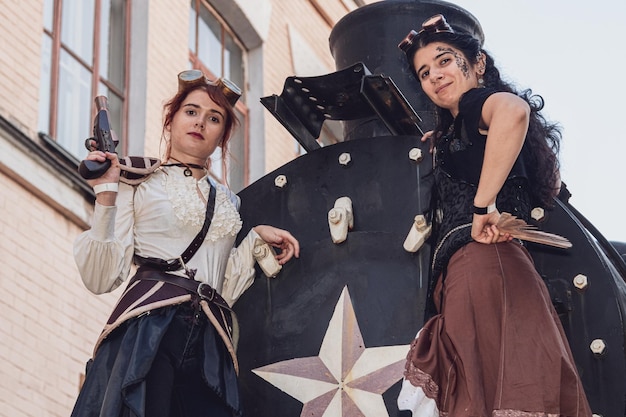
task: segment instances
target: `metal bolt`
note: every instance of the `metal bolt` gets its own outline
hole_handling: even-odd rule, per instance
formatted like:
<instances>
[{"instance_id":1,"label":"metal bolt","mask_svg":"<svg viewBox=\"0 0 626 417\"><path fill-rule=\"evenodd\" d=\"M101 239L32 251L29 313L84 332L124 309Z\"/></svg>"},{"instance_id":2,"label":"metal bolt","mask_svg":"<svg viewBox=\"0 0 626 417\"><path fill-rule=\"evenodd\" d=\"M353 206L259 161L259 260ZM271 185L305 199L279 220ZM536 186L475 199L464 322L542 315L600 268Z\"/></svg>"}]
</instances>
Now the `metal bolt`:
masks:
<instances>
[{"instance_id":1,"label":"metal bolt","mask_svg":"<svg viewBox=\"0 0 626 417\"><path fill-rule=\"evenodd\" d=\"M349 164L351 161L351 157L350 153L341 153L339 157L339 162L340 164L345 166Z\"/></svg>"},{"instance_id":2,"label":"metal bolt","mask_svg":"<svg viewBox=\"0 0 626 417\"><path fill-rule=\"evenodd\" d=\"M330 222L334 224L338 224L341 220L342 219L342 215L340 211L334 208L333 208L329 211L328 216L328 218Z\"/></svg>"},{"instance_id":3,"label":"metal bolt","mask_svg":"<svg viewBox=\"0 0 626 417\"><path fill-rule=\"evenodd\" d=\"M421 149L417 148L412 148L409 152L409 158L414 161L418 163L422 162L423 156Z\"/></svg>"},{"instance_id":4,"label":"metal bolt","mask_svg":"<svg viewBox=\"0 0 626 417\"><path fill-rule=\"evenodd\" d=\"M606 349L606 345L603 339L595 339L590 343L590 348L593 353L597 355L601 355L605 353Z\"/></svg>"},{"instance_id":5,"label":"metal bolt","mask_svg":"<svg viewBox=\"0 0 626 417\"><path fill-rule=\"evenodd\" d=\"M534 220L539 221L541 221L545 216L545 212L543 208L541 207L534 207L531 212L531 216Z\"/></svg>"},{"instance_id":6,"label":"metal bolt","mask_svg":"<svg viewBox=\"0 0 626 417\"><path fill-rule=\"evenodd\" d=\"M573 285L577 288L581 290L585 289L588 285L588 281L587 276L586 276L582 274L579 274L574 277L573 281Z\"/></svg>"},{"instance_id":7,"label":"metal bolt","mask_svg":"<svg viewBox=\"0 0 626 417\"><path fill-rule=\"evenodd\" d=\"M287 179L285 175L278 175L275 179L275 183L276 187L283 188L287 183Z\"/></svg>"},{"instance_id":8,"label":"metal bolt","mask_svg":"<svg viewBox=\"0 0 626 417\"><path fill-rule=\"evenodd\" d=\"M423 231L426 229L427 225L427 223L424 215L416 215L414 219L414 222L417 230L419 231Z\"/></svg>"}]
</instances>

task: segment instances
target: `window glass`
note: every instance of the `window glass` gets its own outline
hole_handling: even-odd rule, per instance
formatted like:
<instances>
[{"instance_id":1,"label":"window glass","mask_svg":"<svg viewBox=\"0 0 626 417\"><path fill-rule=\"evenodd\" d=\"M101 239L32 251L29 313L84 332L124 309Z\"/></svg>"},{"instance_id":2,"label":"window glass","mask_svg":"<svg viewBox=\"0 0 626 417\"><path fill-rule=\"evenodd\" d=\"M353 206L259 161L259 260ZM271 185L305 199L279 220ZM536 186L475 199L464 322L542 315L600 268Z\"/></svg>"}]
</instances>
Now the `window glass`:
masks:
<instances>
[{"instance_id":1,"label":"window glass","mask_svg":"<svg viewBox=\"0 0 626 417\"><path fill-rule=\"evenodd\" d=\"M236 111L237 117L241 124L236 127L229 142L229 185L234 192L238 192L244 188L247 184L245 183L246 163L246 156L245 151L246 147L245 138L245 116L238 111Z\"/></svg>"},{"instance_id":2,"label":"window glass","mask_svg":"<svg viewBox=\"0 0 626 417\"><path fill-rule=\"evenodd\" d=\"M125 30L124 26L126 21L124 0L101 0L100 27L100 60L99 65L101 77L107 80L114 86L122 91L124 86L125 64L125 50L123 47L125 44Z\"/></svg>"},{"instance_id":3,"label":"window glass","mask_svg":"<svg viewBox=\"0 0 626 417\"><path fill-rule=\"evenodd\" d=\"M54 0L45 0L44 3L44 10L43 17L44 29L50 32L52 31L53 27L54 5Z\"/></svg>"},{"instance_id":4,"label":"window glass","mask_svg":"<svg viewBox=\"0 0 626 417\"><path fill-rule=\"evenodd\" d=\"M222 61L221 46L221 26L206 9L202 10L198 24L198 57L204 65L216 73L221 76Z\"/></svg>"},{"instance_id":5,"label":"window glass","mask_svg":"<svg viewBox=\"0 0 626 417\"><path fill-rule=\"evenodd\" d=\"M38 131L47 132L50 121L50 92L52 48L52 40L48 35L44 33L42 41L42 59L40 71L39 110Z\"/></svg>"},{"instance_id":6,"label":"window glass","mask_svg":"<svg viewBox=\"0 0 626 417\"><path fill-rule=\"evenodd\" d=\"M192 3L189 16L189 46L188 44L190 50L193 54L197 54L196 45L196 24L197 14L194 7L194 1L192 0Z\"/></svg>"},{"instance_id":7,"label":"window glass","mask_svg":"<svg viewBox=\"0 0 626 417\"><path fill-rule=\"evenodd\" d=\"M57 131L56 138L68 151L79 159L84 158L86 151L84 145L84 140L91 135L91 104L92 100L91 87L91 73L65 51L61 51L59 70L59 79L57 109Z\"/></svg>"},{"instance_id":8,"label":"window glass","mask_svg":"<svg viewBox=\"0 0 626 417\"><path fill-rule=\"evenodd\" d=\"M93 57L94 16L94 0L63 0L62 15L61 42L88 65L92 65Z\"/></svg>"},{"instance_id":9,"label":"window glass","mask_svg":"<svg viewBox=\"0 0 626 417\"><path fill-rule=\"evenodd\" d=\"M110 0L101 0L102 10L101 8L100 19L101 21L99 38L100 42L100 46L99 50L100 54L99 59L100 76L107 78L109 72L110 62L110 46L111 44L110 39L111 29L107 22L109 22L110 14Z\"/></svg>"},{"instance_id":10,"label":"window glass","mask_svg":"<svg viewBox=\"0 0 626 417\"><path fill-rule=\"evenodd\" d=\"M244 77L243 64L243 52L239 46L236 43L230 34L226 33L225 35L224 66L224 71L223 76L234 82L236 84L243 90Z\"/></svg>"},{"instance_id":11,"label":"window glass","mask_svg":"<svg viewBox=\"0 0 626 417\"><path fill-rule=\"evenodd\" d=\"M214 178L221 182L223 181L222 169L223 165L222 152L222 148L218 146L211 156L211 173Z\"/></svg>"}]
</instances>

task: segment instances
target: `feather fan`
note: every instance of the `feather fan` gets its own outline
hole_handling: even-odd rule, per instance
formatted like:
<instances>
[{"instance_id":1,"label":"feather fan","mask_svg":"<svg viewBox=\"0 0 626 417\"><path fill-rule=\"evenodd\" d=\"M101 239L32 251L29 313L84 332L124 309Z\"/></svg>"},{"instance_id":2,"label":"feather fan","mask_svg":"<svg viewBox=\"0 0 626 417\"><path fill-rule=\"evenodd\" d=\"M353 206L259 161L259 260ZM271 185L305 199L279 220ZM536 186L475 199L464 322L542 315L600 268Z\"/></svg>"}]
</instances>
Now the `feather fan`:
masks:
<instances>
[{"instance_id":1,"label":"feather fan","mask_svg":"<svg viewBox=\"0 0 626 417\"><path fill-rule=\"evenodd\" d=\"M509 213L503 212L496 226L501 233L508 233L513 237L523 240L561 248L571 248L572 246L571 242L566 238L559 235L538 230L536 226L527 224L525 221L514 216Z\"/></svg>"}]
</instances>

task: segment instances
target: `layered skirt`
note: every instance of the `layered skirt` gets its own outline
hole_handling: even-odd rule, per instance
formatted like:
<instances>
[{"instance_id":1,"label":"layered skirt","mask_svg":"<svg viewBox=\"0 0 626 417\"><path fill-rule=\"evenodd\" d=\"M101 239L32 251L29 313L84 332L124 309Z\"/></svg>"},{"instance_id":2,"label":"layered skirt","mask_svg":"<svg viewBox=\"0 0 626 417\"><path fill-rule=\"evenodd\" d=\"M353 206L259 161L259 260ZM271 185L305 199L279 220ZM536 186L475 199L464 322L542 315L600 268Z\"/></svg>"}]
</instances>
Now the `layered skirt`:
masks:
<instances>
[{"instance_id":1,"label":"layered skirt","mask_svg":"<svg viewBox=\"0 0 626 417\"><path fill-rule=\"evenodd\" d=\"M437 283L434 296L439 313L427 321L412 344L407 359L405 377L398 401L399 410L412 410L413 417L449 416L454 417L523 417L546 416L590 417L591 414L562 325L553 306L546 286L535 269L529 254L518 242L512 242L488 245L472 242L459 249L450 260L445 278Z\"/></svg>"},{"instance_id":2,"label":"layered skirt","mask_svg":"<svg viewBox=\"0 0 626 417\"><path fill-rule=\"evenodd\" d=\"M125 322L113 331L101 344L94 358L88 364L85 381L72 412L71 417L141 417L154 414L148 411L170 395L169 381L156 382L152 387L163 391L163 399L158 393L151 395L146 381L156 362L162 343L186 345L184 350L200 360L192 363L200 368L190 373L194 378L172 387L174 391L183 393L176 398L184 398L185 402L172 405L178 412L169 413L169 406L155 414L160 415L203 416L242 416L237 377L231 357L220 336L204 316L200 315L201 325L193 337L183 334L188 326L188 319L196 309L188 303L159 308ZM158 376L166 376L167 372L160 372Z\"/></svg>"}]
</instances>

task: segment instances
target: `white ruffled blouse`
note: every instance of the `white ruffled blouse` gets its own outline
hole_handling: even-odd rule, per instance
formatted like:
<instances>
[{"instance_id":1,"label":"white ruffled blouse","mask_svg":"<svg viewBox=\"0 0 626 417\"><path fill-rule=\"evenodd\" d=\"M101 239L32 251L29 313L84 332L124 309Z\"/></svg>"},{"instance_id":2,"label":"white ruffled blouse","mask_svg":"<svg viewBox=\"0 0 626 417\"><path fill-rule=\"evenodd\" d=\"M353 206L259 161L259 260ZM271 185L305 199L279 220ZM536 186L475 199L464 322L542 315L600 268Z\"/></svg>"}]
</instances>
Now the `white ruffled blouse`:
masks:
<instances>
[{"instance_id":1,"label":"white ruffled blouse","mask_svg":"<svg viewBox=\"0 0 626 417\"><path fill-rule=\"evenodd\" d=\"M74 244L74 256L84 284L91 291L97 294L113 291L129 277L134 255L170 260L180 256L200 230L204 221L210 187L206 176L200 180L183 176L183 169L176 167L162 167L141 184L132 187L121 182L115 206L102 206L96 202L91 228L78 236ZM188 267L197 270L195 279L207 283L218 290L231 306L253 282L255 271L252 253L255 239L260 238L252 229L237 248L233 247L237 234L243 225L238 212L239 198L224 186L213 182L216 187L215 210L209 230L203 244L189 262ZM184 275L182 270L173 273Z\"/></svg>"}]
</instances>

